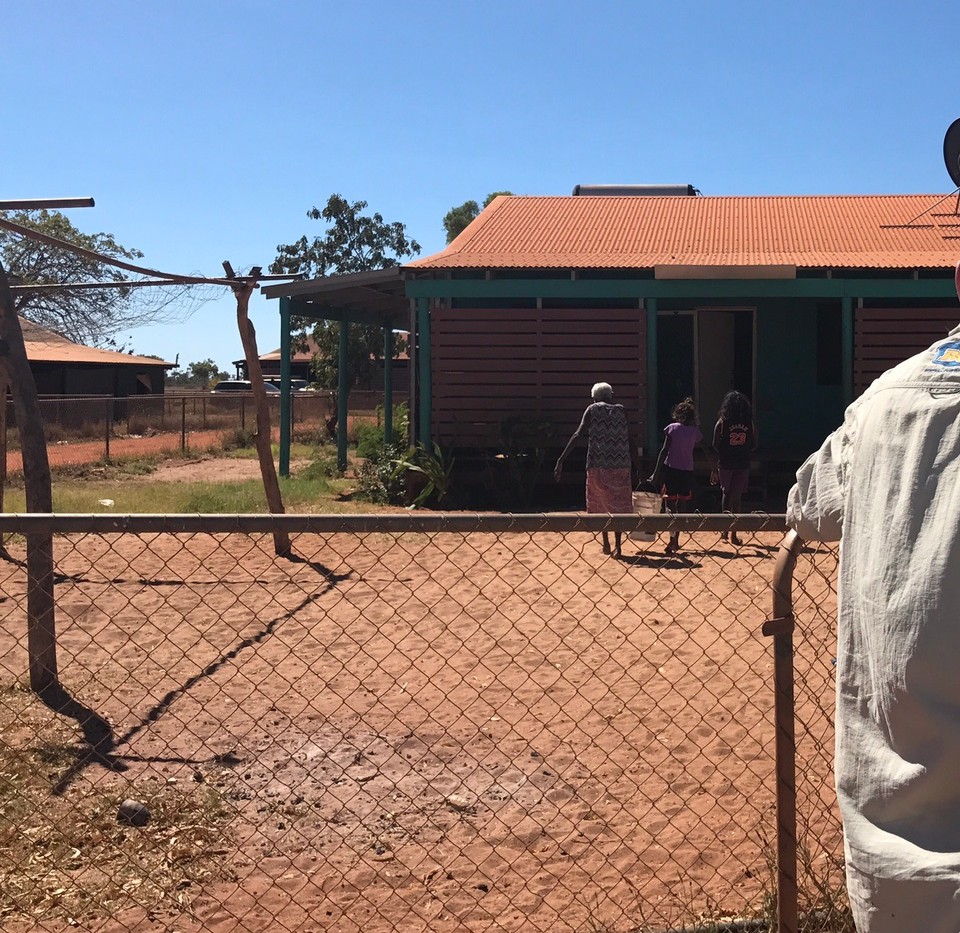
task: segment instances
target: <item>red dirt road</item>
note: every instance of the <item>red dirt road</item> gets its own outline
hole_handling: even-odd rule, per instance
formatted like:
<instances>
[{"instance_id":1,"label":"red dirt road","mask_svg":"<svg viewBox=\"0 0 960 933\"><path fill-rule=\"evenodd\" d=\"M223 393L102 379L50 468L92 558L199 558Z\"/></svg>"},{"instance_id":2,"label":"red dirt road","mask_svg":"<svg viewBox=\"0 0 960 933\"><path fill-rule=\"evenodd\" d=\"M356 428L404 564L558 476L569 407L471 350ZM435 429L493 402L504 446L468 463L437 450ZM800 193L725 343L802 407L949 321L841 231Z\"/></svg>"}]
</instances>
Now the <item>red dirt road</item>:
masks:
<instances>
[{"instance_id":1,"label":"red dirt road","mask_svg":"<svg viewBox=\"0 0 960 933\"><path fill-rule=\"evenodd\" d=\"M110 456L117 458L128 458L145 457L181 449L181 436L179 432L173 432L140 437L112 438L110 442ZM103 440L48 445L48 456L51 467L75 466L98 462L104 459L105 445ZM220 430L187 433L187 448L200 451L219 445L224 432ZM7 474L21 472L23 468L21 453L18 449L7 453Z\"/></svg>"}]
</instances>

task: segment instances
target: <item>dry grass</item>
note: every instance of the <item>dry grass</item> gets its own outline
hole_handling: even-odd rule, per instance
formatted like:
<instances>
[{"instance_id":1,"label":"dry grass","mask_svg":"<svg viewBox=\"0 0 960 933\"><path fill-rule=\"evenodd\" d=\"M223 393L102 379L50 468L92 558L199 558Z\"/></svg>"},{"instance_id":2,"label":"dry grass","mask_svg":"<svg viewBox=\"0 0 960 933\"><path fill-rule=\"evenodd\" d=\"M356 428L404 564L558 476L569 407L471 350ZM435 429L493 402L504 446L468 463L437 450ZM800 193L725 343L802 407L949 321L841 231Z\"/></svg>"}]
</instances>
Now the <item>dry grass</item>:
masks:
<instances>
[{"instance_id":1,"label":"dry grass","mask_svg":"<svg viewBox=\"0 0 960 933\"><path fill-rule=\"evenodd\" d=\"M82 778L61 795L54 793L55 782L88 749L78 741L71 722L50 712L24 688L7 688L0 692L0 929L10 922L62 920L82 928L85 919L113 916L132 907L151 912L173 907L182 912L200 886L223 875L224 825L231 814L219 791L208 783L174 784L151 779L132 785L116 777L103 788ZM137 828L117 822L118 803L128 796L147 804L153 817L146 826Z\"/></svg>"},{"instance_id":2,"label":"dry grass","mask_svg":"<svg viewBox=\"0 0 960 933\"><path fill-rule=\"evenodd\" d=\"M630 933L777 933L777 917L776 864L773 852L765 840L761 838L760 843L766 864L766 876L761 901L754 910L737 914L726 911L718 904L711 903L695 908L696 898L692 889L681 893L677 901L689 905L683 914L689 918L683 926L665 930L661 924L647 920L640 909L640 923L630 929ZM798 933L856 933L842 879L844 874L842 862L822 856L815 860L804 845L798 850L798 880L800 888ZM615 933L612 928L590 918L583 933Z\"/></svg>"}]
</instances>

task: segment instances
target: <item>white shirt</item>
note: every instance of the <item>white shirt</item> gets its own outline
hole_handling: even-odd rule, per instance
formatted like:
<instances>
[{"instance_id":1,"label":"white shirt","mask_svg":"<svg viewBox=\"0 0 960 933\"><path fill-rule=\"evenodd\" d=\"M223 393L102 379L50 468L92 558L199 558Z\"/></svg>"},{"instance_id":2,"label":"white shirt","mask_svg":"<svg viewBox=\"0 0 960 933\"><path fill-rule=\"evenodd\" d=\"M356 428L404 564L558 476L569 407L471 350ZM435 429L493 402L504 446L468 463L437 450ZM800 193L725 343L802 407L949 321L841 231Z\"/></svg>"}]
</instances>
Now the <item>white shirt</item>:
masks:
<instances>
[{"instance_id":1,"label":"white shirt","mask_svg":"<svg viewBox=\"0 0 960 933\"><path fill-rule=\"evenodd\" d=\"M960 330L958 326L943 340L884 374L846 412L844 423L801 468L787 502L787 522L808 540L842 540L839 571L836 736L836 777L838 798L844 825L848 889L858 932L865 933L958 933L960 929Z\"/></svg>"}]
</instances>

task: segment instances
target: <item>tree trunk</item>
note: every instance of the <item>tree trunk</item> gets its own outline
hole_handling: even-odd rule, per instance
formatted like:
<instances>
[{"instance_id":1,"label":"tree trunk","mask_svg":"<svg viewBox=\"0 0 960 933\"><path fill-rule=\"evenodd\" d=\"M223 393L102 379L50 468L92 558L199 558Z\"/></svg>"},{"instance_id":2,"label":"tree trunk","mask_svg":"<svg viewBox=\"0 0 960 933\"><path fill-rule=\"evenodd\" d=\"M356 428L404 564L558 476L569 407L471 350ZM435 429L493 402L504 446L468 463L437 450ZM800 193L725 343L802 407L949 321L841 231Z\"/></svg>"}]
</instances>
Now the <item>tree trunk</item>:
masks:
<instances>
[{"instance_id":1,"label":"tree trunk","mask_svg":"<svg viewBox=\"0 0 960 933\"><path fill-rule=\"evenodd\" d=\"M0 360L10 381L22 455L27 512L52 513L52 489L46 442L36 386L26 354L23 336L5 271L0 264ZM39 694L58 685L56 644L52 534L27 534L27 604L28 646L31 688Z\"/></svg>"},{"instance_id":2,"label":"tree trunk","mask_svg":"<svg viewBox=\"0 0 960 933\"><path fill-rule=\"evenodd\" d=\"M257 347L255 329L248 316L249 299L254 287L254 281L245 281L234 288L237 304L238 326L243 347L256 410L256 425L255 442L269 511L273 514L284 514L284 509L271 446L272 434L269 407ZM278 556L289 557L291 553L291 544L287 532L276 532L274 536L275 552Z\"/></svg>"},{"instance_id":3,"label":"tree trunk","mask_svg":"<svg viewBox=\"0 0 960 933\"><path fill-rule=\"evenodd\" d=\"M5 363L0 360L0 513L4 512L5 489L7 478L7 455L8 451L7 444L7 392L8 382ZM0 552L4 551L5 545L4 536L0 532Z\"/></svg>"}]
</instances>

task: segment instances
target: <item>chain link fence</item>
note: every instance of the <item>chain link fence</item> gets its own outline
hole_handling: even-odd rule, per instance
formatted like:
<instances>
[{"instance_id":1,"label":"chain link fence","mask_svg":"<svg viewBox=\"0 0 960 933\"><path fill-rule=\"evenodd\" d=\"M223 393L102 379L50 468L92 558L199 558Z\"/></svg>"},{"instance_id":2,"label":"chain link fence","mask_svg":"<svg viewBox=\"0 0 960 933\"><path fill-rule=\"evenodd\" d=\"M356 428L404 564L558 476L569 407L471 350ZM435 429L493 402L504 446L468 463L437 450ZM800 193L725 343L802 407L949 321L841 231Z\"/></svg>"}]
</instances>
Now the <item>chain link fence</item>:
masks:
<instances>
[{"instance_id":1,"label":"chain link fence","mask_svg":"<svg viewBox=\"0 0 960 933\"><path fill-rule=\"evenodd\" d=\"M0 566L0 925L5 930L349 931L468 930L630 931L775 929L776 853L773 652L761 629L771 614L771 588L783 530L782 516L414 516L0 516L7 543ZM806 548L797 557L795 588L800 905L810 930L834 931L824 890L842 914L842 845L831 780L835 551ZM58 688L40 698L29 690L24 533L55 533ZM621 559L603 555L597 532L639 528L661 540L625 542ZM281 526L293 535L294 558L276 558L270 532ZM680 555L663 553L668 527L682 528ZM746 543L735 548L720 536L735 528Z\"/></svg>"},{"instance_id":2,"label":"chain link fence","mask_svg":"<svg viewBox=\"0 0 960 933\"><path fill-rule=\"evenodd\" d=\"M805 933L854 933L854 926L848 912L845 891L843 838L834 782L834 727L837 604L836 587L838 552L837 545L819 545L787 539L796 565L793 571L792 608L795 625L793 632L795 698L797 825L796 844L799 914L806 918Z\"/></svg>"},{"instance_id":3,"label":"chain link fence","mask_svg":"<svg viewBox=\"0 0 960 933\"><path fill-rule=\"evenodd\" d=\"M52 468L72 467L118 458L137 458L178 451L202 451L231 444L231 434L255 431L256 411L251 394L202 393L180 394L172 393L160 396L44 398L39 401ZM291 394L291 424L293 435L321 441L331 436L335 404L328 393L299 392ZM381 423L383 393L357 390L349 395L349 430L361 423ZM8 475L23 471L13 403L7 401L6 430L0 432L0 447L4 453ZM276 434L279 423L279 395L269 395L268 402ZM394 392L396 405L404 401L407 395Z\"/></svg>"}]
</instances>

